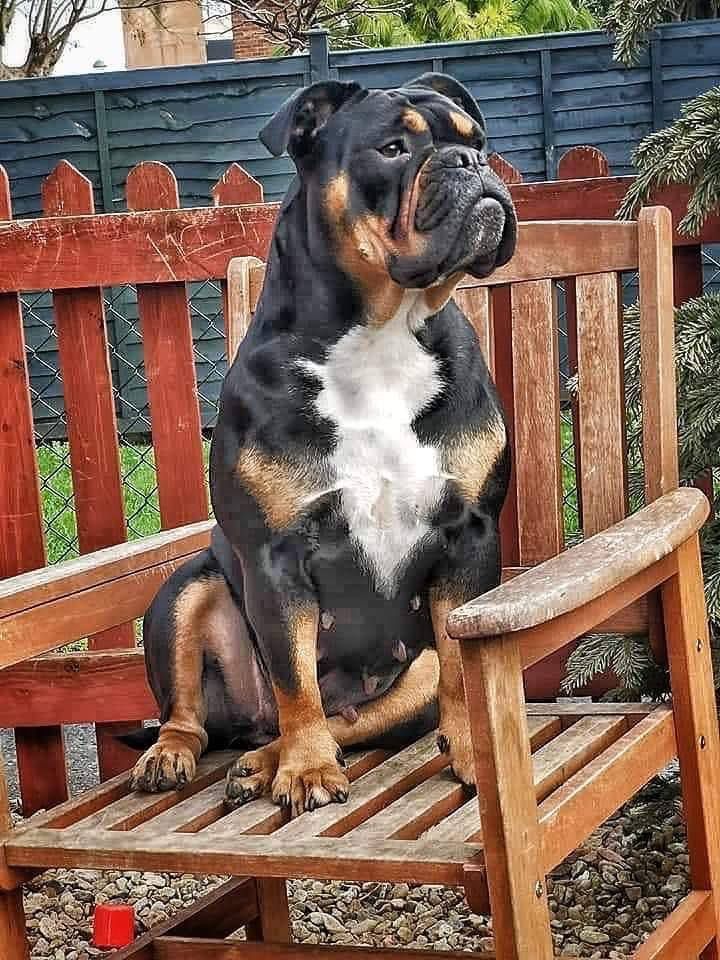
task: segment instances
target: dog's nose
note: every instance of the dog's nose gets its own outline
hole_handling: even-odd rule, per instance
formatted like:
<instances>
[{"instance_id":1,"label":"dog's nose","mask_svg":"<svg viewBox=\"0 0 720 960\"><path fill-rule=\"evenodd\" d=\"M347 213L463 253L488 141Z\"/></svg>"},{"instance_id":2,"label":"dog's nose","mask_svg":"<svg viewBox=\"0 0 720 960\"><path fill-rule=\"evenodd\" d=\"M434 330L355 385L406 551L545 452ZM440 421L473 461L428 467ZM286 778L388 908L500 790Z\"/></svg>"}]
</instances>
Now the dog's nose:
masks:
<instances>
[{"instance_id":1,"label":"dog's nose","mask_svg":"<svg viewBox=\"0 0 720 960\"><path fill-rule=\"evenodd\" d=\"M445 149L441 152L440 156L444 165L449 167L462 168L469 168L482 166L484 162L484 156L477 150L471 147L457 145Z\"/></svg>"}]
</instances>

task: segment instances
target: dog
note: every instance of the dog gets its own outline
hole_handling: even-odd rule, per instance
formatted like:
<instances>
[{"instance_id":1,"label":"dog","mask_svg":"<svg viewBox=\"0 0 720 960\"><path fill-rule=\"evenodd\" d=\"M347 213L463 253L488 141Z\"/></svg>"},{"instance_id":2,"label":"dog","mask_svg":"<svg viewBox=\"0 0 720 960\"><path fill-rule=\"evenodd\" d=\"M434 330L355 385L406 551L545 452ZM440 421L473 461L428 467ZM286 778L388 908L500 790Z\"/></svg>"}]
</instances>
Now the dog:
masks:
<instances>
[{"instance_id":1,"label":"dog","mask_svg":"<svg viewBox=\"0 0 720 960\"><path fill-rule=\"evenodd\" d=\"M252 322L224 381L211 449L211 493L216 522L209 548L178 569L161 588L143 620L148 677L161 709L159 736L132 770L132 788L151 792L181 788L193 778L199 757L211 744L243 751L227 775L226 800L233 807L267 793L295 814L349 797L341 750L354 745L400 745L439 726L438 743L458 779L472 786L474 771L458 644L445 633L447 612L498 584L500 577L498 518L507 488L509 456L504 415L472 327L451 298L464 273L482 279L511 258L518 226L509 191L487 164L485 123L475 99L459 82L440 74L427 74L400 88L383 92L336 80L315 83L291 97L261 131L261 140L274 156L287 151L298 169L275 224L263 290Z\"/></svg>"}]
</instances>

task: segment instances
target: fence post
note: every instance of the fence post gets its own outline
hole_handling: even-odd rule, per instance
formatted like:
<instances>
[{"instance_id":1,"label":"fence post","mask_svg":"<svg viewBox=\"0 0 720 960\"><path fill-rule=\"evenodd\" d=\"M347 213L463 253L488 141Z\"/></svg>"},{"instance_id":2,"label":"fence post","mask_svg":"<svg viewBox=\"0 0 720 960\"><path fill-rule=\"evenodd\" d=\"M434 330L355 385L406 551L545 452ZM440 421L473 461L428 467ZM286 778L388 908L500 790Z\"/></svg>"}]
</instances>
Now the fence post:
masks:
<instances>
[{"instance_id":1,"label":"fence post","mask_svg":"<svg viewBox=\"0 0 720 960\"><path fill-rule=\"evenodd\" d=\"M330 78L328 31L322 29L312 29L307 32L309 47L309 59L310 79L312 83Z\"/></svg>"},{"instance_id":2,"label":"fence post","mask_svg":"<svg viewBox=\"0 0 720 960\"><path fill-rule=\"evenodd\" d=\"M555 140L554 121L552 108L553 102L552 75L552 51L548 48L541 51L541 70L542 92L543 121L545 159L545 180L555 179Z\"/></svg>"},{"instance_id":3,"label":"fence post","mask_svg":"<svg viewBox=\"0 0 720 960\"><path fill-rule=\"evenodd\" d=\"M95 90L94 95L94 103L99 170L100 174L102 202L104 213L113 213L112 176L107 125L107 120L104 90Z\"/></svg>"}]
</instances>

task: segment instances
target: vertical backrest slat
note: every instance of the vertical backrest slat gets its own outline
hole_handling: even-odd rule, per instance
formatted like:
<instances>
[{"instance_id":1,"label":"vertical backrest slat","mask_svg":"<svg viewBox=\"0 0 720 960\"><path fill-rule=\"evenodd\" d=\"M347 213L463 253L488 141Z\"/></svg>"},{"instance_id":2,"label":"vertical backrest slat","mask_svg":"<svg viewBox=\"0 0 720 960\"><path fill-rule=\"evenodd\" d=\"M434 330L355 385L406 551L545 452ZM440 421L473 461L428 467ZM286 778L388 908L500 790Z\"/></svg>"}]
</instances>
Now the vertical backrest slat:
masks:
<instances>
[{"instance_id":1,"label":"vertical backrest slat","mask_svg":"<svg viewBox=\"0 0 720 960\"><path fill-rule=\"evenodd\" d=\"M595 534L623 518L626 514L623 379L620 348L621 320L617 278L614 273L576 277L579 424L581 459L580 482L583 505L583 530L586 537Z\"/></svg>"},{"instance_id":2,"label":"vertical backrest slat","mask_svg":"<svg viewBox=\"0 0 720 960\"><path fill-rule=\"evenodd\" d=\"M40 489L22 313L19 297L15 293L0 294L0 479L0 577L8 577L44 566L46 562ZM67 798L67 781L64 746L60 727L19 728L16 732L16 753L23 812L27 816L42 808L61 802ZM0 219L10 219L12 213L7 175L0 166Z\"/></svg>"},{"instance_id":3,"label":"vertical backrest slat","mask_svg":"<svg viewBox=\"0 0 720 960\"><path fill-rule=\"evenodd\" d=\"M225 325L228 366L232 363L238 348L248 329L255 307L256 291L264 276L265 266L259 259L252 257L240 257L232 259L228 265L226 285Z\"/></svg>"},{"instance_id":4,"label":"vertical backrest slat","mask_svg":"<svg viewBox=\"0 0 720 960\"><path fill-rule=\"evenodd\" d=\"M83 554L123 542L127 539L116 416L102 288L53 291L53 304L68 437L79 549ZM70 216L95 213L92 183L66 161L61 161L42 185L43 213L48 216ZM128 764L128 751L116 740L117 728L113 725L96 728L100 777L106 779L124 771ZM128 623L93 636L88 640L91 651L135 647L134 624Z\"/></svg>"},{"instance_id":5,"label":"vertical backrest slat","mask_svg":"<svg viewBox=\"0 0 720 960\"><path fill-rule=\"evenodd\" d=\"M513 284L511 290L513 323L512 340L515 428L515 467L517 476L519 559L521 565L538 563L560 552L563 547L563 531L559 421L560 413L557 324L551 280L539 280Z\"/></svg>"},{"instance_id":6,"label":"vertical backrest slat","mask_svg":"<svg viewBox=\"0 0 720 960\"><path fill-rule=\"evenodd\" d=\"M643 454L645 474L645 494L647 503L677 487L679 482L674 341L672 222L670 210L660 207L648 207L641 211L638 222L642 406L643 410Z\"/></svg>"},{"instance_id":7,"label":"vertical backrest slat","mask_svg":"<svg viewBox=\"0 0 720 960\"><path fill-rule=\"evenodd\" d=\"M491 374L494 370L492 324L492 307L490 289L486 287L467 287L458 290L455 296L457 304L470 321L477 335L481 351Z\"/></svg>"},{"instance_id":8,"label":"vertical backrest slat","mask_svg":"<svg viewBox=\"0 0 720 960\"><path fill-rule=\"evenodd\" d=\"M0 478L0 579L44 566L46 561L38 467L34 438L34 430L22 313L19 296L14 293L0 294L0 436ZM10 220L12 215L8 179L4 168L0 167L0 220Z\"/></svg>"},{"instance_id":9,"label":"vertical backrest slat","mask_svg":"<svg viewBox=\"0 0 720 960\"><path fill-rule=\"evenodd\" d=\"M137 285L138 310L143 334L143 348L157 477L161 523L165 529L208 518L208 506L204 469L201 427L195 368L192 328L185 282ZM128 175L126 188L128 208L132 210L171 209L179 207L179 194L175 176L161 163L147 162L136 166Z\"/></svg>"},{"instance_id":10,"label":"vertical backrest slat","mask_svg":"<svg viewBox=\"0 0 720 960\"><path fill-rule=\"evenodd\" d=\"M504 411L511 448L515 450L515 417L513 352L512 348L513 336L511 289L509 284L491 288L491 308L493 323L493 345L492 352L495 383ZM511 467L507 494L500 518L500 531L502 562L505 567L520 565L518 537L518 493L515 460L513 455L511 462Z\"/></svg>"}]
</instances>

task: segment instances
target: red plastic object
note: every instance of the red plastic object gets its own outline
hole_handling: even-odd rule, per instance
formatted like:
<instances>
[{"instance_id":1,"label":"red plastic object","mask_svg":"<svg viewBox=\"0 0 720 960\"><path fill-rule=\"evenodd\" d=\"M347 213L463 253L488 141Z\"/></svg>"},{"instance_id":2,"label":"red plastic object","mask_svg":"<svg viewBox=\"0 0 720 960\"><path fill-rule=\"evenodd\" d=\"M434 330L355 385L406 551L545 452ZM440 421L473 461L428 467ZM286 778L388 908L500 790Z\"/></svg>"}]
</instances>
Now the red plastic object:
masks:
<instances>
[{"instance_id":1,"label":"red plastic object","mask_svg":"<svg viewBox=\"0 0 720 960\"><path fill-rule=\"evenodd\" d=\"M93 942L99 949L120 948L130 945L135 936L135 912L133 906L121 904L98 904L95 909L93 920Z\"/></svg>"}]
</instances>

